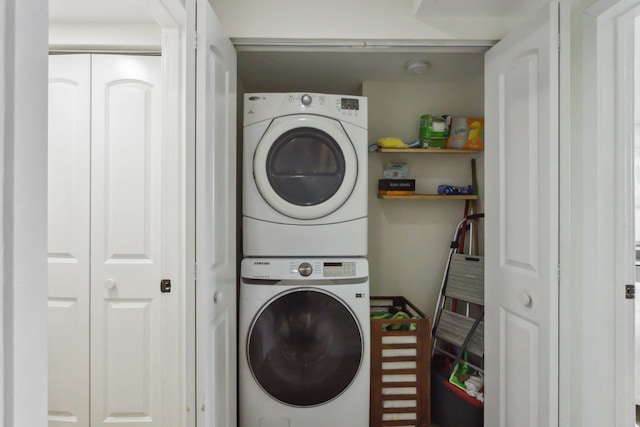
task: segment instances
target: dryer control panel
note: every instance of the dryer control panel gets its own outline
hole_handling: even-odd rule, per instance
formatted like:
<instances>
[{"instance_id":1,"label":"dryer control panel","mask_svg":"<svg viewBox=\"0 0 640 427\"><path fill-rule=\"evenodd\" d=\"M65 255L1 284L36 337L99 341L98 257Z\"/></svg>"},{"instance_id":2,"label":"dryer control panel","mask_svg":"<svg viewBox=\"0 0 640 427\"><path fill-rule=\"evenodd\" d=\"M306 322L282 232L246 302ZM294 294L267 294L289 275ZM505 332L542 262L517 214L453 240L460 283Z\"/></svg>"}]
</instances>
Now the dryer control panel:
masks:
<instances>
[{"instance_id":1,"label":"dryer control panel","mask_svg":"<svg viewBox=\"0 0 640 427\"><path fill-rule=\"evenodd\" d=\"M368 274L368 267L367 260L363 258L335 259L323 259L313 258L309 259L287 258L246 258L242 260L241 271L242 278L255 279L289 280L347 279L352 278L366 278Z\"/></svg>"},{"instance_id":2,"label":"dryer control panel","mask_svg":"<svg viewBox=\"0 0 640 427\"><path fill-rule=\"evenodd\" d=\"M255 93L245 94L244 103L243 125L246 126L266 120L296 114L312 114L349 123L366 129L368 122L367 98L359 96L297 92L298 93Z\"/></svg>"}]
</instances>

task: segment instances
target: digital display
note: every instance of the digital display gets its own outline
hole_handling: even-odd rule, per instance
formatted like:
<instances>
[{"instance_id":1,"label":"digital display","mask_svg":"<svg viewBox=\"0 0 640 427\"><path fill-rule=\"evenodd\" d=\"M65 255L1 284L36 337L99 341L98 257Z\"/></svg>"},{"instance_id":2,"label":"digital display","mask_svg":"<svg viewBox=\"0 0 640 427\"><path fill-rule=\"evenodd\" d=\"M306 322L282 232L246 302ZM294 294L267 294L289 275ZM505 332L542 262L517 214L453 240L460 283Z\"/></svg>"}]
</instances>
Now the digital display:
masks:
<instances>
[{"instance_id":1,"label":"digital display","mask_svg":"<svg viewBox=\"0 0 640 427\"><path fill-rule=\"evenodd\" d=\"M341 108L345 110L359 110L359 99L341 98Z\"/></svg>"},{"instance_id":2,"label":"digital display","mask_svg":"<svg viewBox=\"0 0 640 427\"><path fill-rule=\"evenodd\" d=\"M324 265L324 267L342 267L343 264L340 262L325 262Z\"/></svg>"}]
</instances>

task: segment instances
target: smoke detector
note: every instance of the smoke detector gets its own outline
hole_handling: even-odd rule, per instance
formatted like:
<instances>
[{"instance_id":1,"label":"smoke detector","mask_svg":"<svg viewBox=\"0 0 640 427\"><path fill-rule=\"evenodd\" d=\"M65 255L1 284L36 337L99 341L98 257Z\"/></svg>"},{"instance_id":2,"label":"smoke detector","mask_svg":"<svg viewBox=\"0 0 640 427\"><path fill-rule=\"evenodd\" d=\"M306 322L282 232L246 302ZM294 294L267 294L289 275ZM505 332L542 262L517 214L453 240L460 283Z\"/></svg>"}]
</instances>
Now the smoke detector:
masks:
<instances>
[{"instance_id":1,"label":"smoke detector","mask_svg":"<svg viewBox=\"0 0 640 427\"><path fill-rule=\"evenodd\" d=\"M404 67L406 72L417 75L423 74L426 72L430 65L427 61L421 60L411 60L406 63Z\"/></svg>"}]
</instances>

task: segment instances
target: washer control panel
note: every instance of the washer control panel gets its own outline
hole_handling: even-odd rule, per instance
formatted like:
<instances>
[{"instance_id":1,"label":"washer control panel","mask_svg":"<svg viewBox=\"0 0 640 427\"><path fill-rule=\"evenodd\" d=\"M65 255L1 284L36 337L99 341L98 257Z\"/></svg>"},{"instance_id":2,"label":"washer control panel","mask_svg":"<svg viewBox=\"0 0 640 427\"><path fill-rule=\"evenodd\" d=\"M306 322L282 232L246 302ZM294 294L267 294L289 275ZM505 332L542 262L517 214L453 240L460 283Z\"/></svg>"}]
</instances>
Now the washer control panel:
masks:
<instances>
[{"instance_id":1,"label":"washer control panel","mask_svg":"<svg viewBox=\"0 0 640 427\"><path fill-rule=\"evenodd\" d=\"M242 277L254 279L291 280L347 279L368 277L368 267L367 260L363 258L331 259L312 258L308 259L288 258L245 258L242 262Z\"/></svg>"},{"instance_id":2,"label":"washer control panel","mask_svg":"<svg viewBox=\"0 0 640 427\"><path fill-rule=\"evenodd\" d=\"M355 277L356 275L356 263L353 261L321 261L291 261L289 264L289 272L295 275L296 273L303 277L307 277L317 279L333 279Z\"/></svg>"},{"instance_id":3,"label":"washer control panel","mask_svg":"<svg viewBox=\"0 0 640 427\"><path fill-rule=\"evenodd\" d=\"M325 278L347 278L356 276L356 263L352 261L317 261L291 261L289 267L289 272L294 275L298 274L303 277L307 277L316 279Z\"/></svg>"},{"instance_id":4,"label":"washer control panel","mask_svg":"<svg viewBox=\"0 0 640 427\"><path fill-rule=\"evenodd\" d=\"M354 277L356 274L356 267L355 262L323 262L323 269L324 277L332 278L335 277Z\"/></svg>"}]
</instances>

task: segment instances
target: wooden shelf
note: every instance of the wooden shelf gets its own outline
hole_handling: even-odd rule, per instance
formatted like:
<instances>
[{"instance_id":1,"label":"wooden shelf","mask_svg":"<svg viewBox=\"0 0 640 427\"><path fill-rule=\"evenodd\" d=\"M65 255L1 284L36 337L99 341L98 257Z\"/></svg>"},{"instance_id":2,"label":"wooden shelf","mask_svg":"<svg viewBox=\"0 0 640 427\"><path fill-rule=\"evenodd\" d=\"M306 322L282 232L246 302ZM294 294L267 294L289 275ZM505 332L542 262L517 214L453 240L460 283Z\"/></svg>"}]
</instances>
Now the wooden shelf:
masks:
<instances>
[{"instance_id":1,"label":"wooden shelf","mask_svg":"<svg viewBox=\"0 0 640 427\"><path fill-rule=\"evenodd\" d=\"M382 199L405 200L478 200L478 195L453 195L431 194L424 194L402 195L384 195L378 194L378 198Z\"/></svg>"},{"instance_id":2,"label":"wooden shelf","mask_svg":"<svg viewBox=\"0 0 640 427\"><path fill-rule=\"evenodd\" d=\"M474 154L482 152L482 150L475 150L453 149L417 148L378 148L375 152L382 153L404 153L437 154Z\"/></svg>"},{"instance_id":3,"label":"wooden shelf","mask_svg":"<svg viewBox=\"0 0 640 427\"><path fill-rule=\"evenodd\" d=\"M478 200L479 198L477 194L471 195L455 195L433 194L394 195L382 194L378 193L378 199L397 200ZM466 155L479 153L483 151L481 150L448 149L420 148L383 148L379 147L377 150L378 153L396 153L419 154L462 154ZM475 177L475 165L474 167L475 158L472 158L472 175L474 188L478 187Z\"/></svg>"}]
</instances>

